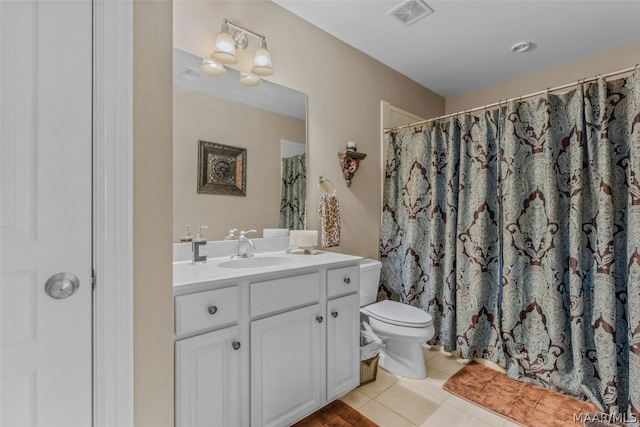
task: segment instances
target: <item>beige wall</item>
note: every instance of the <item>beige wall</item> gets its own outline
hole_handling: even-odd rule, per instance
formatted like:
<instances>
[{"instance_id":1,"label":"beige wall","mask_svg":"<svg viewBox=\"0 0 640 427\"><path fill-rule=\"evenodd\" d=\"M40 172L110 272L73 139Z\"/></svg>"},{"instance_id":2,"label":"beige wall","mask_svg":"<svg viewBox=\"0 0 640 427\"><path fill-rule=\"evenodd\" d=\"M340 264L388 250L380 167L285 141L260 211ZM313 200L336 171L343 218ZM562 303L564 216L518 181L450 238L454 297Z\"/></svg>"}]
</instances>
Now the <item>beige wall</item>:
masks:
<instances>
[{"instance_id":1,"label":"beige wall","mask_svg":"<svg viewBox=\"0 0 640 427\"><path fill-rule=\"evenodd\" d=\"M432 117L444 113L444 99L269 1L188 1L176 0L174 4L174 46L201 57L208 57L211 53L223 19L227 18L266 36L275 71L268 79L308 95L308 229L318 229L317 207L320 196L316 181L320 175L329 178L336 187L341 209L342 231L341 245L331 250L378 259L381 193L380 174L380 118L381 100L385 100L398 107L424 117ZM350 188L346 187L338 161L337 152L344 149L346 142L351 140L358 144L358 150L367 154L353 180ZM242 52L238 68L249 69L256 40L251 37L249 50Z\"/></svg>"},{"instance_id":2,"label":"beige wall","mask_svg":"<svg viewBox=\"0 0 640 427\"><path fill-rule=\"evenodd\" d=\"M228 234L228 230L235 228L242 230L256 229L261 237L263 228L278 228L279 222L281 183L281 139L305 143L306 137L306 126L304 121L235 102L214 97L174 86L173 108L173 238L176 242L183 235L185 225L205 225L209 227L203 235L210 240L221 240ZM247 148L247 175L246 196L199 194L196 190L198 163L198 140ZM192 226L192 233L197 230Z\"/></svg>"},{"instance_id":3,"label":"beige wall","mask_svg":"<svg viewBox=\"0 0 640 427\"><path fill-rule=\"evenodd\" d=\"M134 426L139 427L152 427L173 426L174 411L173 398L173 305L172 282L172 53L171 45L172 30L172 6L170 1L134 1L133 59L134 187L133 239L134 243Z\"/></svg>"},{"instance_id":4,"label":"beige wall","mask_svg":"<svg viewBox=\"0 0 640 427\"><path fill-rule=\"evenodd\" d=\"M589 78L599 74L604 74L634 66L640 62L640 43L635 43L585 58L488 87L456 97L446 99L446 114L465 110L532 93L548 88L571 83L580 79Z\"/></svg>"}]
</instances>

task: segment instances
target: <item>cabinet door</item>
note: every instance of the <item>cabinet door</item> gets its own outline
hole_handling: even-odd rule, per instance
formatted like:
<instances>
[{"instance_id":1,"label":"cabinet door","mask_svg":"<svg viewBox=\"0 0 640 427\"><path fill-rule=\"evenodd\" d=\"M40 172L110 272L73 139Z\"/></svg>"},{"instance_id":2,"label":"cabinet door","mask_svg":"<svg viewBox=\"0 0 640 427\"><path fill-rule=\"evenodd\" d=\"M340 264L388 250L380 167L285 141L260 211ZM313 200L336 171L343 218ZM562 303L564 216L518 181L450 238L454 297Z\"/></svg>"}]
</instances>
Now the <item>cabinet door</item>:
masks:
<instances>
[{"instance_id":1,"label":"cabinet door","mask_svg":"<svg viewBox=\"0 0 640 427\"><path fill-rule=\"evenodd\" d=\"M326 320L322 318L319 304L310 306L251 322L251 426L280 426L289 425L320 406L323 402L322 398L321 336Z\"/></svg>"},{"instance_id":2,"label":"cabinet door","mask_svg":"<svg viewBox=\"0 0 640 427\"><path fill-rule=\"evenodd\" d=\"M241 393L240 368L241 352L247 350L237 339L239 335L239 328L236 326L182 340L176 342L176 427L199 426L239 426Z\"/></svg>"},{"instance_id":3,"label":"cabinet door","mask_svg":"<svg viewBox=\"0 0 640 427\"><path fill-rule=\"evenodd\" d=\"M331 400L358 386L360 377L359 350L359 298L358 294L327 301L327 400Z\"/></svg>"}]
</instances>

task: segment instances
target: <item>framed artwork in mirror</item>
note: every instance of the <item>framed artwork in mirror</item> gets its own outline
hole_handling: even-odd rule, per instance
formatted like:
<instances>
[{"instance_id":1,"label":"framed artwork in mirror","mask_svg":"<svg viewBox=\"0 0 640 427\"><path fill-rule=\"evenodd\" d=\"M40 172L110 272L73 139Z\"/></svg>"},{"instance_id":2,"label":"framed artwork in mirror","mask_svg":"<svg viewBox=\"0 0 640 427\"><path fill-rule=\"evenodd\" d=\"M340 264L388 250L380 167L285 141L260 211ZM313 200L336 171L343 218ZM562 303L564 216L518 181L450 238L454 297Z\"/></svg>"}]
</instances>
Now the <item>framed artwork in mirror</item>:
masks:
<instances>
[{"instance_id":1,"label":"framed artwork in mirror","mask_svg":"<svg viewBox=\"0 0 640 427\"><path fill-rule=\"evenodd\" d=\"M246 174L247 152L246 148L237 147L200 140L198 142L198 179L197 192L207 194L239 195L246 196Z\"/></svg>"}]
</instances>

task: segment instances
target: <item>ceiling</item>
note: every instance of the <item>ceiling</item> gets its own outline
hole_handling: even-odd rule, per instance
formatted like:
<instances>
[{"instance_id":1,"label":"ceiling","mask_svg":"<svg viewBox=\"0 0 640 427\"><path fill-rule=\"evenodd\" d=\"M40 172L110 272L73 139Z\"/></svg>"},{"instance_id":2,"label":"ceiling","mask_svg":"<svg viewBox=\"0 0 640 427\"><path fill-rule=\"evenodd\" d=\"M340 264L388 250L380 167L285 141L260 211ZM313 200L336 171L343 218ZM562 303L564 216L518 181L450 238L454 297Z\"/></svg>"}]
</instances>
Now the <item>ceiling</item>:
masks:
<instances>
[{"instance_id":1,"label":"ceiling","mask_svg":"<svg viewBox=\"0 0 640 427\"><path fill-rule=\"evenodd\" d=\"M272 0L277 4L445 98L449 98L635 42L640 41L640 0L614 1L550 1L546 0L476 1L424 1L435 12L407 27L390 17L387 13L405 1L332 0ZM535 43L535 48L525 53L513 53L510 46L523 41ZM630 66L636 63L638 58L630 58Z\"/></svg>"}]
</instances>

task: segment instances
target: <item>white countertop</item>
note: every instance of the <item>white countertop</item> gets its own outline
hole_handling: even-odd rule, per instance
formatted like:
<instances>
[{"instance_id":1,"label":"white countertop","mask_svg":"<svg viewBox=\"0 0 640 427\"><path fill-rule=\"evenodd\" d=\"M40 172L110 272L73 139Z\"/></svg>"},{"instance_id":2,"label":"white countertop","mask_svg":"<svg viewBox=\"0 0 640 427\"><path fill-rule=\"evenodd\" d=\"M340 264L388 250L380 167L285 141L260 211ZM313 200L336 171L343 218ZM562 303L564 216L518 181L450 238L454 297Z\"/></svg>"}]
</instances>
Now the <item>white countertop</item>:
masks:
<instances>
[{"instance_id":1,"label":"white countertop","mask_svg":"<svg viewBox=\"0 0 640 427\"><path fill-rule=\"evenodd\" d=\"M222 263L232 260L230 256L211 258L205 263L194 263L190 261L174 262L173 267L173 280L174 288L206 282L239 279L255 279L259 276L271 273L301 269L309 267L323 266L361 260L361 257L331 252L319 251L315 254L286 254L284 251L255 253L254 258L267 257L274 257L283 258L282 264L265 267L239 268L226 268L218 266Z\"/></svg>"}]
</instances>

